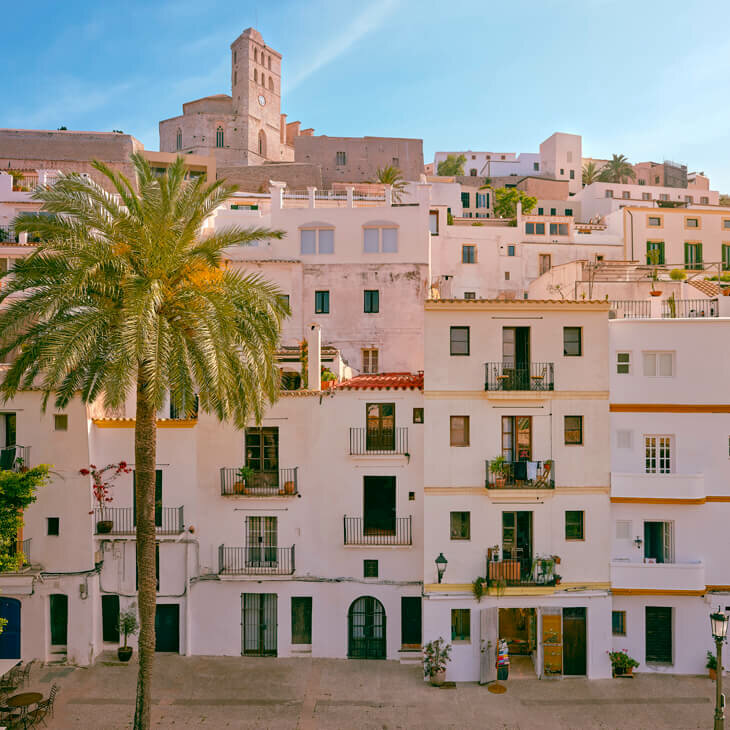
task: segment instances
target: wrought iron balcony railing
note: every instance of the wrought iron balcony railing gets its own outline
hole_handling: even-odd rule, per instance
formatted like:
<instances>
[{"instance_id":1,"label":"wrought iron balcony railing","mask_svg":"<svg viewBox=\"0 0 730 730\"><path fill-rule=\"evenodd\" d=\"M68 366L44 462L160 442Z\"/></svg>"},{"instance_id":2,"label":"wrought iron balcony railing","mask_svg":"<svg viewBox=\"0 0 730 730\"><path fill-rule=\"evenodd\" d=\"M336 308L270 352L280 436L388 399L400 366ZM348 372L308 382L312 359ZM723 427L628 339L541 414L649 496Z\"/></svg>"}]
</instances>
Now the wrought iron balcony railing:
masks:
<instances>
[{"instance_id":1,"label":"wrought iron balcony railing","mask_svg":"<svg viewBox=\"0 0 730 730\"><path fill-rule=\"evenodd\" d=\"M412 545L412 517L372 518L349 517L344 516L344 545L396 545L403 546Z\"/></svg>"},{"instance_id":2,"label":"wrought iron balcony railing","mask_svg":"<svg viewBox=\"0 0 730 730\"><path fill-rule=\"evenodd\" d=\"M489 489L510 488L539 489L555 489L555 460L533 461L502 462L499 471L494 471L496 462L487 460L485 464L485 487Z\"/></svg>"},{"instance_id":3,"label":"wrought iron balcony railing","mask_svg":"<svg viewBox=\"0 0 730 730\"><path fill-rule=\"evenodd\" d=\"M130 507L117 508L107 507L94 509L94 521L97 534L128 535L134 534L136 530L136 517L134 508ZM156 507L155 514L155 524L157 534L181 534L184 530L184 519L183 506L177 507L163 507ZM111 529L105 529L109 526L99 524L108 522L112 522Z\"/></svg>"},{"instance_id":4,"label":"wrought iron balcony railing","mask_svg":"<svg viewBox=\"0 0 730 730\"><path fill-rule=\"evenodd\" d=\"M295 572L295 546L287 547L270 547L259 545L248 547L233 547L220 545L218 549L219 557L219 574L224 575L289 575Z\"/></svg>"},{"instance_id":5,"label":"wrought iron balcony railing","mask_svg":"<svg viewBox=\"0 0 730 730\"><path fill-rule=\"evenodd\" d=\"M408 427L397 427L396 428L375 430L366 428L350 428L350 455L403 455L408 454Z\"/></svg>"},{"instance_id":6,"label":"wrought iron balcony railing","mask_svg":"<svg viewBox=\"0 0 730 730\"><path fill-rule=\"evenodd\" d=\"M557 556L530 556L523 548L514 548L510 550L503 550L502 555L498 555L493 548L488 548L486 567L486 577L487 583L490 587L527 586L555 586L557 581L556 570Z\"/></svg>"},{"instance_id":7,"label":"wrought iron balcony railing","mask_svg":"<svg viewBox=\"0 0 730 730\"><path fill-rule=\"evenodd\" d=\"M234 495L257 496L266 497L283 495L288 496L298 495L298 467L283 469L267 472L257 472L245 479L241 478L240 468L232 467L220 468L221 494L225 496Z\"/></svg>"},{"instance_id":8,"label":"wrought iron balcony railing","mask_svg":"<svg viewBox=\"0 0 730 730\"><path fill-rule=\"evenodd\" d=\"M554 366L552 362L537 362L521 365L510 362L486 362L485 367L485 391L552 391L554 387Z\"/></svg>"}]
</instances>

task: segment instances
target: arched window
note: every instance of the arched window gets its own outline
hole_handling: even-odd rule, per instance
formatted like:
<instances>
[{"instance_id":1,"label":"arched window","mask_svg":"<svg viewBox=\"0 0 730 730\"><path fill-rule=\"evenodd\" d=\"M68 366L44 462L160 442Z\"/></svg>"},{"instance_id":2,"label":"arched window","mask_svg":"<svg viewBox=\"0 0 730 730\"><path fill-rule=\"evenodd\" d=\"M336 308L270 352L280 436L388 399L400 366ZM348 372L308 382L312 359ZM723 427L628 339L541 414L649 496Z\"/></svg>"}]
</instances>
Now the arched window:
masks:
<instances>
[{"instance_id":1,"label":"arched window","mask_svg":"<svg viewBox=\"0 0 730 730\"><path fill-rule=\"evenodd\" d=\"M222 125L218 125L216 129L216 147L220 148L224 147L224 133Z\"/></svg>"},{"instance_id":2,"label":"arched window","mask_svg":"<svg viewBox=\"0 0 730 730\"><path fill-rule=\"evenodd\" d=\"M237 52L238 51L234 50L233 55L233 63L236 64L237 62Z\"/></svg>"},{"instance_id":3,"label":"arched window","mask_svg":"<svg viewBox=\"0 0 730 730\"><path fill-rule=\"evenodd\" d=\"M258 51L255 47L254 49L254 61L257 62L258 62Z\"/></svg>"},{"instance_id":4,"label":"arched window","mask_svg":"<svg viewBox=\"0 0 730 730\"><path fill-rule=\"evenodd\" d=\"M253 74L254 78L254 82L257 82L258 80L258 74L257 69L254 69Z\"/></svg>"},{"instance_id":5,"label":"arched window","mask_svg":"<svg viewBox=\"0 0 730 730\"><path fill-rule=\"evenodd\" d=\"M178 127L176 134L176 149L181 151L182 147L182 130Z\"/></svg>"},{"instance_id":6,"label":"arched window","mask_svg":"<svg viewBox=\"0 0 730 730\"><path fill-rule=\"evenodd\" d=\"M263 130L259 131L258 144L258 152L262 157L266 157L266 140L265 135Z\"/></svg>"},{"instance_id":7,"label":"arched window","mask_svg":"<svg viewBox=\"0 0 730 730\"><path fill-rule=\"evenodd\" d=\"M268 69L271 70L272 66L271 57L269 54L268 59Z\"/></svg>"},{"instance_id":8,"label":"arched window","mask_svg":"<svg viewBox=\"0 0 730 730\"><path fill-rule=\"evenodd\" d=\"M273 77L270 76L269 79L268 86L269 90L273 91L274 89Z\"/></svg>"},{"instance_id":9,"label":"arched window","mask_svg":"<svg viewBox=\"0 0 730 730\"><path fill-rule=\"evenodd\" d=\"M237 85L237 70L234 70L233 79L234 86L236 83Z\"/></svg>"},{"instance_id":10,"label":"arched window","mask_svg":"<svg viewBox=\"0 0 730 730\"><path fill-rule=\"evenodd\" d=\"M262 73L261 76L261 83L265 88L266 83L266 79L265 74Z\"/></svg>"}]
</instances>

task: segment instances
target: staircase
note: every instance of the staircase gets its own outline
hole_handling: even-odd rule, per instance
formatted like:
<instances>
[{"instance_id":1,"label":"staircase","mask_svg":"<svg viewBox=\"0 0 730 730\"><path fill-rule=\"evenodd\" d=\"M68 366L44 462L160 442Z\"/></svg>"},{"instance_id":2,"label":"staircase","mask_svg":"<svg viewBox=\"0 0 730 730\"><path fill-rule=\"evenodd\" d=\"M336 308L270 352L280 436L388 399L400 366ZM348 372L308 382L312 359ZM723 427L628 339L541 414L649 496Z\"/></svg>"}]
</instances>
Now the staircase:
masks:
<instances>
[{"instance_id":1,"label":"staircase","mask_svg":"<svg viewBox=\"0 0 730 730\"><path fill-rule=\"evenodd\" d=\"M423 656L421 648L401 648L399 651L398 656L400 664L409 665L422 665L423 660Z\"/></svg>"},{"instance_id":2,"label":"staircase","mask_svg":"<svg viewBox=\"0 0 730 730\"><path fill-rule=\"evenodd\" d=\"M49 659L46 663L47 666L55 666L67 664L67 647L63 646L55 646L50 653Z\"/></svg>"}]
</instances>

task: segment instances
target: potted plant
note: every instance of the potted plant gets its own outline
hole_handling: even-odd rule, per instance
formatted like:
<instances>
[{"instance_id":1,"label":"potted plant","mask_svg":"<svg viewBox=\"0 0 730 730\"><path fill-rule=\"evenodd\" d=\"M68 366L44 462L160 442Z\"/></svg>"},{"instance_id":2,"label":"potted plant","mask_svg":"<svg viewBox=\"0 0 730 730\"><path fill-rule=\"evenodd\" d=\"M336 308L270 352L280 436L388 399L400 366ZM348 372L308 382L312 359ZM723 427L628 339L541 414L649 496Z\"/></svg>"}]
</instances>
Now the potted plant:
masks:
<instances>
[{"instance_id":1,"label":"potted plant","mask_svg":"<svg viewBox=\"0 0 730 730\"><path fill-rule=\"evenodd\" d=\"M634 668L639 666L639 664L635 659L631 658L625 650L621 650L619 651L610 651L608 652L610 660L612 664L613 674L614 677L627 676L632 676Z\"/></svg>"},{"instance_id":2,"label":"potted plant","mask_svg":"<svg viewBox=\"0 0 730 730\"><path fill-rule=\"evenodd\" d=\"M652 282L652 288L650 292L650 296L660 296L663 292L656 290L656 284L659 278L658 273L659 260L660 256L659 251L653 250L648 252L647 257L652 267L649 276Z\"/></svg>"},{"instance_id":3,"label":"potted plant","mask_svg":"<svg viewBox=\"0 0 730 730\"><path fill-rule=\"evenodd\" d=\"M687 276L686 272L682 269L676 268L671 270L669 275L671 280L679 282L685 280Z\"/></svg>"},{"instance_id":4,"label":"potted plant","mask_svg":"<svg viewBox=\"0 0 730 730\"><path fill-rule=\"evenodd\" d=\"M494 476L494 480L496 488L504 488L506 483L506 476L507 466L505 458L502 454L490 461L490 471Z\"/></svg>"},{"instance_id":5,"label":"potted plant","mask_svg":"<svg viewBox=\"0 0 730 730\"><path fill-rule=\"evenodd\" d=\"M332 388L336 385L337 377L332 371L325 367L322 367L321 372L321 390L327 390Z\"/></svg>"},{"instance_id":6,"label":"potted plant","mask_svg":"<svg viewBox=\"0 0 730 730\"><path fill-rule=\"evenodd\" d=\"M708 670L709 678L712 680L716 680L717 676L717 658L715 654L708 650L707 655L706 667Z\"/></svg>"},{"instance_id":7,"label":"potted plant","mask_svg":"<svg viewBox=\"0 0 730 730\"><path fill-rule=\"evenodd\" d=\"M120 613L118 621L118 632L124 636L124 641L123 645L117 649L117 653L119 661L124 662L128 662L132 656L133 650L128 644L128 637L136 634L139 630L139 626L135 604L132 604L127 610Z\"/></svg>"},{"instance_id":8,"label":"potted plant","mask_svg":"<svg viewBox=\"0 0 730 730\"><path fill-rule=\"evenodd\" d=\"M254 471L251 467L244 465L237 470L236 475L236 481L233 486L235 494L247 494L247 481L253 478Z\"/></svg>"},{"instance_id":9,"label":"potted plant","mask_svg":"<svg viewBox=\"0 0 730 730\"><path fill-rule=\"evenodd\" d=\"M116 462L99 469L93 464L78 471L83 476L91 476L93 496L97 503L99 512L99 518L96 524L97 534L109 534L113 528L113 520L106 519L105 506L114 501L110 489L112 484L120 474L132 471L125 461ZM88 514L94 514L93 510Z\"/></svg>"},{"instance_id":10,"label":"potted plant","mask_svg":"<svg viewBox=\"0 0 730 730\"><path fill-rule=\"evenodd\" d=\"M487 580L481 577L477 577L472 583L472 587L474 595L478 603L486 592L488 585Z\"/></svg>"},{"instance_id":11,"label":"potted plant","mask_svg":"<svg viewBox=\"0 0 730 730\"><path fill-rule=\"evenodd\" d=\"M554 574L554 577L553 575L555 585L560 585L562 578L563 577L558 574Z\"/></svg>"},{"instance_id":12,"label":"potted plant","mask_svg":"<svg viewBox=\"0 0 730 730\"><path fill-rule=\"evenodd\" d=\"M424 675L430 682L434 686L439 686L443 684L445 680L446 668L447 664L450 660L451 645L446 643L444 639L440 637L439 638L426 644L423 650L423 661Z\"/></svg>"}]
</instances>

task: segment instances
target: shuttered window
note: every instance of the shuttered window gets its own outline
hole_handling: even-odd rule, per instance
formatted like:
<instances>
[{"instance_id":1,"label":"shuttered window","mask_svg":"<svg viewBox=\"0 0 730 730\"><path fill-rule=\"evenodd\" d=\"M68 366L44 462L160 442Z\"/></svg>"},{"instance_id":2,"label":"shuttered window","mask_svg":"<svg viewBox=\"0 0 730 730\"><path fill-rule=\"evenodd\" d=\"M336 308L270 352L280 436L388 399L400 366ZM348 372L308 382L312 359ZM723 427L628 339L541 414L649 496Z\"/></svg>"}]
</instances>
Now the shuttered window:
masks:
<instances>
[{"instance_id":1,"label":"shuttered window","mask_svg":"<svg viewBox=\"0 0 730 730\"><path fill-rule=\"evenodd\" d=\"M645 656L646 662L672 663L672 607L656 607L646 606L645 642L646 640Z\"/></svg>"}]
</instances>

